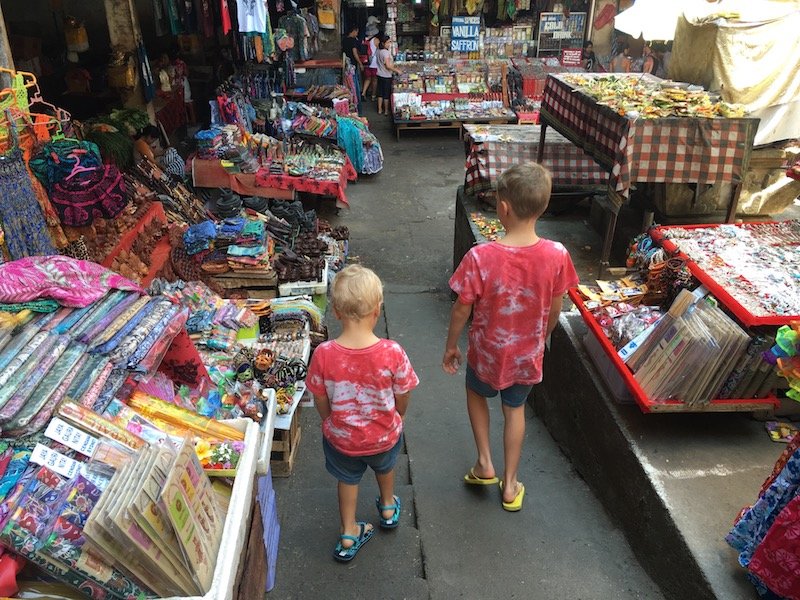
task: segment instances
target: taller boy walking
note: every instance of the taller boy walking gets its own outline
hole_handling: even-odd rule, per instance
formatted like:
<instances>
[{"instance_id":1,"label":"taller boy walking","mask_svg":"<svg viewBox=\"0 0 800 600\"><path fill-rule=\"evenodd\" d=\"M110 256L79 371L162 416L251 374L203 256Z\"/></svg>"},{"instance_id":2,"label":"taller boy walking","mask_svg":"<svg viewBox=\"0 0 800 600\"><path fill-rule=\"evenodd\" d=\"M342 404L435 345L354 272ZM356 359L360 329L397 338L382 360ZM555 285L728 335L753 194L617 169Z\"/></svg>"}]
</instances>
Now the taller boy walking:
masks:
<instances>
[{"instance_id":1,"label":"taller boy walking","mask_svg":"<svg viewBox=\"0 0 800 600\"><path fill-rule=\"evenodd\" d=\"M559 243L539 238L536 232L536 222L547 208L551 191L550 172L536 163L513 166L500 176L497 183L497 214L507 233L500 241L474 246L465 256L450 280L450 286L459 296L453 307L442 366L446 373L455 374L463 359L457 342L471 314L473 318L469 333L466 380L467 406L478 454L477 461L464 477L466 484L491 485L499 482L490 451L488 398L500 394L504 419L504 474L500 482L503 509L517 512L522 506L526 487L518 479L518 471L525 430L524 405L533 385L541 381L545 341L555 327L562 305L562 295L579 281L567 250Z\"/></svg>"}]
</instances>

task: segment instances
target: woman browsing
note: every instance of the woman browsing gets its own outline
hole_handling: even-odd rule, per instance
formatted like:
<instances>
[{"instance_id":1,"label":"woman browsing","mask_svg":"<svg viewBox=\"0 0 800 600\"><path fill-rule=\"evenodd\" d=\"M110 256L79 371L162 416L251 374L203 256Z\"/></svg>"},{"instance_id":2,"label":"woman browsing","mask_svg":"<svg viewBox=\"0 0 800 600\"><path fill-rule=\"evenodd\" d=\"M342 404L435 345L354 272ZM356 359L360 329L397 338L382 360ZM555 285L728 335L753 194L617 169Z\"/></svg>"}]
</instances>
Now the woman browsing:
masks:
<instances>
[{"instance_id":1,"label":"woman browsing","mask_svg":"<svg viewBox=\"0 0 800 600\"><path fill-rule=\"evenodd\" d=\"M378 96L378 114L389 115L392 86L392 77L393 73L399 74L403 72L394 65L391 52L389 49L390 41L390 36L383 34L380 38L376 62L377 66Z\"/></svg>"}]
</instances>

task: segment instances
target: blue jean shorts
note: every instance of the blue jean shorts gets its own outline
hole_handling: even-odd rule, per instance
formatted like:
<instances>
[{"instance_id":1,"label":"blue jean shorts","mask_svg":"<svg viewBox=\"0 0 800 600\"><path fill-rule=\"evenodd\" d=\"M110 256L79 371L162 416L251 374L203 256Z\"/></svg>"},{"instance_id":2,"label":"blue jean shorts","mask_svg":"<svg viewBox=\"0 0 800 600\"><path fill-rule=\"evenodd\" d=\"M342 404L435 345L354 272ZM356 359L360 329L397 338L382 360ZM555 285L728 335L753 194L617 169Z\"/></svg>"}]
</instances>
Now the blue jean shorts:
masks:
<instances>
[{"instance_id":1,"label":"blue jean shorts","mask_svg":"<svg viewBox=\"0 0 800 600\"><path fill-rule=\"evenodd\" d=\"M517 408L524 405L533 387L532 385L516 384L499 391L501 398L503 404L512 408ZM488 398L494 397L499 393L492 386L480 380L471 366L467 365L466 376L466 386L468 388L481 396Z\"/></svg>"},{"instance_id":2,"label":"blue jean shorts","mask_svg":"<svg viewBox=\"0 0 800 600\"><path fill-rule=\"evenodd\" d=\"M365 456L353 456L345 455L336 449L323 437L323 447L327 471L338 480L346 484L355 485L360 482L367 467L372 468L375 473L380 475L388 473L394 469L403 441L402 433L396 444L389 450L380 454Z\"/></svg>"}]
</instances>

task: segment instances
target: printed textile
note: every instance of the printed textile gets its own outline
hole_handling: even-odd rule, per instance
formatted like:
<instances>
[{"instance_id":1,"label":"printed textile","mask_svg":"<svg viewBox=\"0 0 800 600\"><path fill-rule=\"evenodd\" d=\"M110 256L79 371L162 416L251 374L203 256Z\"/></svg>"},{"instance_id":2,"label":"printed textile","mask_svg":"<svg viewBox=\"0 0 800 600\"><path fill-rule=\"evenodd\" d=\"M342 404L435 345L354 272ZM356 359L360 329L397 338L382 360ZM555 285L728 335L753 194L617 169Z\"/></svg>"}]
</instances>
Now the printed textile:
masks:
<instances>
[{"instance_id":1,"label":"printed textile","mask_svg":"<svg viewBox=\"0 0 800 600\"><path fill-rule=\"evenodd\" d=\"M55 254L56 250L48 233L47 225L21 154L19 150L14 150L8 154L0 157L0 211L0 220L5 237L5 243L11 259L19 259L27 256Z\"/></svg>"},{"instance_id":2,"label":"printed textile","mask_svg":"<svg viewBox=\"0 0 800 600\"><path fill-rule=\"evenodd\" d=\"M0 265L0 302L10 303L23 302L44 298L52 298L64 306L84 307L100 299L111 289L120 289L143 293L142 289L135 283L95 263L57 255L46 257L29 257Z\"/></svg>"},{"instance_id":3,"label":"printed textile","mask_svg":"<svg viewBox=\"0 0 800 600\"><path fill-rule=\"evenodd\" d=\"M738 521L727 536L726 541L739 552L739 563L745 567L749 566L754 553L766 535L775 520L781 512L798 493L800 486L800 451L795 451L788 460L780 473L754 504Z\"/></svg>"},{"instance_id":4,"label":"printed textile","mask_svg":"<svg viewBox=\"0 0 800 600\"><path fill-rule=\"evenodd\" d=\"M76 227L91 225L95 218L113 219L119 215L128 203L125 183L122 174L115 165L105 165L101 167L83 170L54 184L51 193L51 200L64 225Z\"/></svg>"},{"instance_id":5,"label":"printed textile","mask_svg":"<svg viewBox=\"0 0 800 600\"><path fill-rule=\"evenodd\" d=\"M458 302L473 305L473 320L470 328L467 361L481 380L499 391L516 384L531 385L539 383L542 378L542 365L548 317L553 298L560 296L579 281L568 252L560 243L541 239L533 245L524 247L512 247L493 242L475 246L467 253L450 280L450 287L459 295Z\"/></svg>"},{"instance_id":6,"label":"printed textile","mask_svg":"<svg viewBox=\"0 0 800 600\"><path fill-rule=\"evenodd\" d=\"M388 451L397 443L402 432L403 422L395 407L395 395L410 392L418 385L419 380L401 346L393 341L383 339L370 347L356 350L343 347L335 341L324 342L315 351L309 366L307 381L308 388L314 395L325 395L330 400L331 414L322 424L323 434L330 444L344 454L352 456L369 456Z\"/></svg>"},{"instance_id":7,"label":"printed textile","mask_svg":"<svg viewBox=\"0 0 800 600\"><path fill-rule=\"evenodd\" d=\"M753 555L748 568L774 593L791 600L800 600L800 497L795 497L780 513Z\"/></svg>"},{"instance_id":8,"label":"printed textile","mask_svg":"<svg viewBox=\"0 0 800 600\"><path fill-rule=\"evenodd\" d=\"M267 27L268 19L266 3L264 0L237 0L239 28L239 32L265 32Z\"/></svg>"}]
</instances>

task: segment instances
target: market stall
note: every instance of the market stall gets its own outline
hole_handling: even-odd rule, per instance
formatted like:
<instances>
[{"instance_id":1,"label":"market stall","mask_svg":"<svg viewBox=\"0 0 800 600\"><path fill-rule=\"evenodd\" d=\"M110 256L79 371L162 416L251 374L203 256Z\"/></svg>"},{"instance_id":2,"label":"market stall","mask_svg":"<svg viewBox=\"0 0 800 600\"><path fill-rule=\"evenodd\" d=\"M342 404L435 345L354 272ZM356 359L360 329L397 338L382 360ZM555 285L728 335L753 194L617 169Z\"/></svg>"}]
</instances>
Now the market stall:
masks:
<instances>
[{"instance_id":1,"label":"market stall","mask_svg":"<svg viewBox=\"0 0 800 600\"><path fill-rule=\"evenodd\" d=\"M508 97L506 79L507 66L506 61L466 61L462 59L454 59L441 63L397 63L403 72L395 77L392 99L393 121L398 141L401 131L417 129L461 129L462 125L471 123L500 124L516 122L516 115L508 107Z\"/></svg>"},{"instance_id":2,"label":"market stall","mask_svg":"<svg viewBox=\"0 0 800 600\"><path fill-rule=\"evenodd\" d=\"M619 207L628 200L632 187L655 183L654 193L663 193L665 182L687 182L697 184L698 194L701 185L723 182L732 184L725 221L730 223L735 216L743 176L748 166L758 119L745 118L742 109L719 101L702 91L689 90L687 85L664 82L649 75L586 75L550 75L545 86L541 110L541 140L545 139L546 130L549 125L581 148L609 173L608 186L611 214L601 264L607 265ZM538 160L542 160L545 146L541 143Z\"/></svg>"},{"instance_id":3,"label":"market stall","mask_svg":"<svg viewBox=\"0 0 800 600\"><path fill-rule=\"evenodd\" d=\"M467 162L464 187L467 194L483 197L491 196L495 188L497 177L505 170L516 164L537 161L540 130L538 125L464 125ZM589 193L603 187L607 180L607 175L588 155L554 130L546 132L543 164L550 170L555 191L582 191Z\"/></svg>"},{"instance_id":4,"label":"market stall","mask_svg":"<svg viewBox=\"0 0 800 600\"><path fill-rule=\"evenodd\" d=\"M794 275L800 260L796 245L800 237L800 222L794 221L734 225L656 227L633 244L627 270L620 279L599 281L573 289L568 293L590 328L585 341L589 352L615 396L623 402L629 395L644 412L703 412L758 411L777 407L779 397L795 394L788 366L780 363L787 356L780 341L780 327L797 321L800 316L800 288Z\"/></svg>"}]
</instances>

